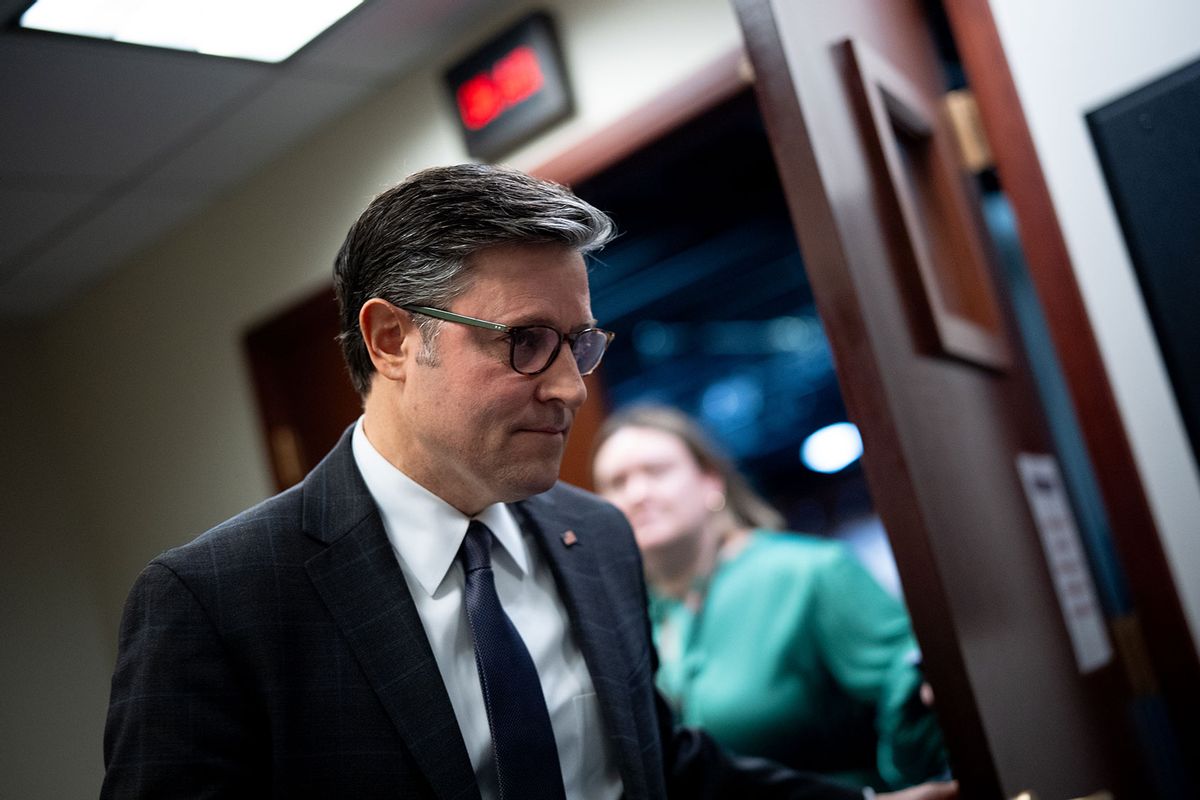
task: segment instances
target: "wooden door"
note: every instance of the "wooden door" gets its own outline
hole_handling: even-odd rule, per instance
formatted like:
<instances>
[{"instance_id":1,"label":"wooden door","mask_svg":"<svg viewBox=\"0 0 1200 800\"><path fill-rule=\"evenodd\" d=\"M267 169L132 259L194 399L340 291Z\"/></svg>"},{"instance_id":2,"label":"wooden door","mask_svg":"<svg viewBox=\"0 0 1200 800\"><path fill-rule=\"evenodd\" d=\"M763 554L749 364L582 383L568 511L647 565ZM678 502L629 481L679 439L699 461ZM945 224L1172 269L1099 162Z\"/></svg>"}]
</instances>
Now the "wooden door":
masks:
<instances>
[{"instance_id":1,"label":"wooden door","mask_svg":"<svg viewBox=\"0 0 1200 800\"><path fill-rule=\"evenodd\" d=\"M970 183L957 166L957 155L940 107L943 79L919 0L735 0L755 70L757 90L817 302L828 333L848 408L865 438L864 465L876 506L888 528L955 770L966 798L1030 797L1065 800L1110 790L1118 797L1146 797L1123 711L1129 696L1105 638L1089 665L1074 648L1018 466L1027 457L1051 454L1046 425L998 283Z\"/></svg>"}]
</instances>

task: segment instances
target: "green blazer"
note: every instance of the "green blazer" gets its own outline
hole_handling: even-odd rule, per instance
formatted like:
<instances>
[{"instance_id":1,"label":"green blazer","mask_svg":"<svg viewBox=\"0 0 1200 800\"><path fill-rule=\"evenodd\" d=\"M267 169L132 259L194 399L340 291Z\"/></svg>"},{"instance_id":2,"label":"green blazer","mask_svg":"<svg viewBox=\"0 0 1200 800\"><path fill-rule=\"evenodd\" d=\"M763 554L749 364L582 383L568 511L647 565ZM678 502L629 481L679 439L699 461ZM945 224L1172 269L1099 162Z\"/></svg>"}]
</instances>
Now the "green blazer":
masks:
<instances>
[{"instance_id":1,"label":"green blazer","mask_svg":"<svg viewBox=\"0 0 1200 800\"><path fill-rule=\"evenodd\" d=\"M904 607L878 585L845 547L836 542L798 534L755 531L741 551L720 563L706 586L697 587L700 607L659 597L652 598L651 613L661 665L657 683L684 725L702 727L734 752L773 759L793 767L824 772L855 783L882 789L902 787L943 775L946 769L940 732L933 715L919 700L918 651Z\"/></svg>"}]
</instances>

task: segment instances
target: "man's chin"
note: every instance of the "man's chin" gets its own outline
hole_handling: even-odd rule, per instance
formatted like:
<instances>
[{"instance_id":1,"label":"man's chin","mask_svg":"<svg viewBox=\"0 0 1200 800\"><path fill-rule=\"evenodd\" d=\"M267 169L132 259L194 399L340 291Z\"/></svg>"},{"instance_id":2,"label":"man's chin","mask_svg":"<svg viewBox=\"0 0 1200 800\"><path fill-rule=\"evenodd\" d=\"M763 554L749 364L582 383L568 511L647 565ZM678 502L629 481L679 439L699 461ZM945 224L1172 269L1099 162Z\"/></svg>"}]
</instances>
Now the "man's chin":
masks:
<instances>
[{"instance_id":1,"label":"man's chin","mask_svg":"<svg viewBox=\"0 0 1200 800\"><path fill-rule=\"evenodd\" d=\"M556 464L553 469L549 468L543 470L531 471L515 478L506 489L504 502L516 502L547 491L553 487L558 479L558 465Z\"/></svg>"}]
</instances>

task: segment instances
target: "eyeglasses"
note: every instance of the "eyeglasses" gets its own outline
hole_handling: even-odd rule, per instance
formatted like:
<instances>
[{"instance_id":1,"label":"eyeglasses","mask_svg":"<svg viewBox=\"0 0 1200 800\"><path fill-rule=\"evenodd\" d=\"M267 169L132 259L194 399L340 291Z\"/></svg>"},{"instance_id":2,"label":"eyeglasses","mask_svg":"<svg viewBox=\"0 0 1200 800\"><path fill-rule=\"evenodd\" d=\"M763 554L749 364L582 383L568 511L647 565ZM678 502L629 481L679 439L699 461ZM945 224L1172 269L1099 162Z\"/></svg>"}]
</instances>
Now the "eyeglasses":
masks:
<instances>
[{"instance_id":1,"label":"eyeglasses","mask_svg":"<svg viewBox=\"0 0 1200 800\"><path fill-rule=\"evenodd\" d=\"M505 333L510 344L510 366L518 373L532 376L540 374L551 366L561 350L564 341L568 342L580 375L587 376L596 369L615 333L597 328L587 328L577 332L564 334L549 326L510 326L466 316L435 308L415 305L404 305L405 310L442 320Z\"/></svg>"}]
</instances>

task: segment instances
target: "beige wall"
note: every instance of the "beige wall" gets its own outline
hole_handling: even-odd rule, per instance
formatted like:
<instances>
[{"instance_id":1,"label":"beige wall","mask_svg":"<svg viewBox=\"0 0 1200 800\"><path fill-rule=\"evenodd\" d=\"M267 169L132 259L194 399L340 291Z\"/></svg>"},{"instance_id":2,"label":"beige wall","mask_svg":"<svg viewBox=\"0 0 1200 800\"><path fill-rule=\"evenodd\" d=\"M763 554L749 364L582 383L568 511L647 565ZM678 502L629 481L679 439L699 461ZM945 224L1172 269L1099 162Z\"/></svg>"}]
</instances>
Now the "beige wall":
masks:
<instances>
[{"instance_id":1,"label":"beige wall","mask_svg":"<svg viewBox=\"0 0 1200 800\"><path fill-rule=\"evenodd\" d=\"M466 160L439 77L444 66L533 5L526 2L485 21L444 61L399 82L272 165L189 223L125 264L84 298L46 320L34 333L0 332L0 365L6 367L0 423L5 449L2 574L5 603L3 730L0 734L0 797L47 798L95 796L100 775L102 726L121 604L137 572L156 553L183 542L271 493L271 483L240 339L246 328L328 281L332 259L348 226L373 195L419 167ZM531 167L570 147L741 43L734 15L724 0L555 0L539 4L557 17L579 113L510 158L516 166ZM12 375L34 377L40 386L8 380Z\"/></svg>"},{"instance_id":2,"label":"beige wall","mask_svg":"<svg viewBox=\"0 0 1200 800\"><path fill-rule=\"evenodd\" d=\"M1196 532L1200 513L1200 479L1105 183L1086 125L1085 114L1185 64L1200 58L1200 4L1193 0L1055 0L992 0L993 12L1078 279L1135 456L1191 628L1194 644L1200 645L1200 538Z\"/></svg>"},{"instance_id":3,"label":"beige wall","mask_svg":"<svg viewBox=\"0 0 1200 800\"><path fill-rule=\"evenodd\" d=\"M0 440L3 444L5 473L0 483L0 687L0 796L8 798L70 798L94 796L102 770L100 739L104 719L111 661L90 568L96 552L78 508L76 492L63 477L63 454L68 451L52 410L53 391L41 366L35 338L27 330L0 330L0 372L6 385L0 396Z\"/></svg>"}]
</instances>

